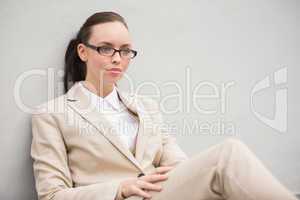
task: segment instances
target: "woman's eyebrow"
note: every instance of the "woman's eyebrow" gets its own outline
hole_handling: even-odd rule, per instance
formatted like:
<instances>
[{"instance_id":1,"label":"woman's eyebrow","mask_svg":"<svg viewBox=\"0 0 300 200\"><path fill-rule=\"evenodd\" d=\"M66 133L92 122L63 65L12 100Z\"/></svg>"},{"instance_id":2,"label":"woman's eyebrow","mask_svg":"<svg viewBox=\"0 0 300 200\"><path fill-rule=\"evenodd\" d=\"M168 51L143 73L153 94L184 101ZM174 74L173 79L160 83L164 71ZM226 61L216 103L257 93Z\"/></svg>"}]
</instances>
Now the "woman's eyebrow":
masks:
<instances>
[{"instance_id":1,"label":"woman's eyebrow","mask_svg":"<svg viewBox=\"0 0 300 200\"><path fill-rule=\"evenodd\" d=\"M103 44L111 46L113 46L115 45L109 42L100 42L96 44L98 45ZM127 43L129 44L124 44L119 47L131 47L131 44Z\"/></svg>"}]
</instances>

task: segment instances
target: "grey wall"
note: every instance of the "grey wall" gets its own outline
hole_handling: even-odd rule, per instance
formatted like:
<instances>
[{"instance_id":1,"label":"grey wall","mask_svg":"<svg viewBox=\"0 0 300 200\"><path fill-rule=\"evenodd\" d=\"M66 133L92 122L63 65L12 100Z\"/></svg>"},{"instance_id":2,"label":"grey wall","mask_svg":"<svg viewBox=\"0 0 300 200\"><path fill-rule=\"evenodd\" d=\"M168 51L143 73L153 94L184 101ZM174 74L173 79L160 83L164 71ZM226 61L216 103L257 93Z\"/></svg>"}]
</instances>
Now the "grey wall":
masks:
<instances>
[{"instance_id":1,"label":"grey wall","mask_svg":"<svg viewBox=\"0 0 300 200\"><path fill-rule=\"evenodd\" d=\"M300 20L300 2L296 0L194 1L149 1L145 2L133 0L127 1L57 1L29 1L4 0L0 1L0 52L1 78L0 82L2 94L1 103L1 127L0 144L1 166L0 199L36 199L31 162L29 155L31 138L30 116L20 105L20 101L28 108L60 94L62 86L60 82L64 51L69 40L88 16L96 11L113 10L118 12L127 19L136 49L139 50L139 55L132 63L129 70L130 79L134 90L142 86L141 93L150 95L162 102L162 108L177 112L164 114L166 120L172 127L182 148L191 156L211 145L221 142L224 138L233 136L239 138L249 146L282 183L295 193L300 191L300 147L299 124L298 120L299 110L299 92ZM253 94L253 107L251 107L251 91L260 86L264 88ZM129 82L125 80L120 83L124 90L129 89ZM182 103L175 97L171 99L170 94L178 94L179 87ZM229 85L226 92L221 92L222 84ZM46 87L54 83L56 87L49 92ZM193 105L193 90L199 96ZM161 94L155 97L157 88ZM219 132L218 127L225 127Z\"/></svg>"}]
</instances>

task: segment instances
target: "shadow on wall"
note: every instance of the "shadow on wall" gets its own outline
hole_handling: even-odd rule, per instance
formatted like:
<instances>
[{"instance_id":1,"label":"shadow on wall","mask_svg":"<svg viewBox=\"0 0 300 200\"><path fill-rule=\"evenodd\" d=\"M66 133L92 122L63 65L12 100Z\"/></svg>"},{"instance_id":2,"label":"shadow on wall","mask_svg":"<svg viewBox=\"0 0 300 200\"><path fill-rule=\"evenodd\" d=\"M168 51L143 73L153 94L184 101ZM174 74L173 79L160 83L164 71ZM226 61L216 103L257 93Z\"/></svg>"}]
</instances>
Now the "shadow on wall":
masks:
<instances>
[{"instance_id":1,"label":"shadow on wall","mask_svg":"<svg viewBox=\"0 0 300 200\"><path fill-rule=\"evenodd\" d=\"M27 119L28 119L27 122L29 125L27 131L27 139L24 145L26 150L25 152L27 156L28 154L28 159L26 159L26 163L24 165L24 169L26 176L26 180L28 180L28 185L23 187L25 188L32 191L32 193L28 192L28 195L30 195L30 199L35 200L37 200L37 193L35 187L35 183L33 171L33 161L30 154L31 149L32 135L32 134L31 115L29 115ZM23 182L24 184L24 181Z\"/></svg>"},{"instance_id":2,"label":"shadow on wall","mask_svg":"<svg viewBox=\"0 0 300 200\"><path fill-rule=\"evenodd\" d=\"M4 153L10 161L6 163L8 168L7 172L2 176L6 182L4 188L3 186L4 191L1 190L0 199L26 199L37 200L37 195L36 191L32 165L33 161L30 155L32 137L31 124L31 115L25 115L23 119L15 124L16 125L12 140L8 145L7 152ZM11 191L13 187L14 192Z\"/></svg>"}]
</instances>

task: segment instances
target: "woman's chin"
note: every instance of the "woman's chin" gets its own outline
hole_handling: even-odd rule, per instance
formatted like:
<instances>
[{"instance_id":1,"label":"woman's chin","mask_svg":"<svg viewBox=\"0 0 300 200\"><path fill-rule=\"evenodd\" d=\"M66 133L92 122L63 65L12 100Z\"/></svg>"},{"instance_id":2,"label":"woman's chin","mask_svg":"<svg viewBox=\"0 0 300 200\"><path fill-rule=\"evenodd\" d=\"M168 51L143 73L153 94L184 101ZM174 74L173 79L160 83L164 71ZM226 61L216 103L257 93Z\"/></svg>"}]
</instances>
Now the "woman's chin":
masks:
<instances>
[{"instance_id":1,"label":"woman's chin","mask_svg":"<svg viewBox=\"0 0 300 200\"><path fill-rule=\"evenodd\" d=\"M106 82L110 84L114 84L120 80L121 78L121 76L116 76L112 77L107 77Z\"/></svg>"}]
</instances>

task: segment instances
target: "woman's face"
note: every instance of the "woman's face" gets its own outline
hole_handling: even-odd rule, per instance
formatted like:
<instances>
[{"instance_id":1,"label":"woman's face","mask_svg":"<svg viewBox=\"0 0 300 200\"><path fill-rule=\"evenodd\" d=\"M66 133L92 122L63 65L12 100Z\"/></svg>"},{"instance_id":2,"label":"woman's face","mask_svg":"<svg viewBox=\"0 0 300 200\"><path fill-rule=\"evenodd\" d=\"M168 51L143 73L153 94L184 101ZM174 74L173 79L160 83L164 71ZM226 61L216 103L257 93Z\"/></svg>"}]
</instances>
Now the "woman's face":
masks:
<instances>
[{"instance_id":1,"label":"woman's face","mask_svg":"<svg viewBox=\"0 0 300 200\"><path fill-rule=\"evenodd\" d=\"M97 84L111 85L117 82L123 75L127 69L130 61L130 59L126 58L122 58L118 52L115 52L113 56L101 55L95 50L88 47L81 43L78 47L78 52L81 59L86 62L87 70L86 80L91 82ZM125 49L132 48L131 41L129 33L127 29L122 23L118 22L110 22L106 23L100 24L92 26L91 34L88 43L91 45L99 47L112 47L116 49ZM113 68L117 68L112 71Z\"/></svg>"}]
</instances>

